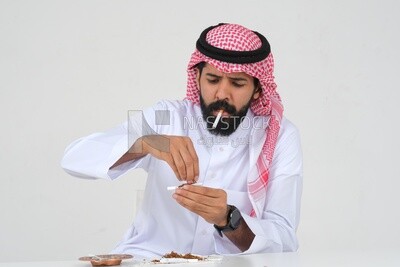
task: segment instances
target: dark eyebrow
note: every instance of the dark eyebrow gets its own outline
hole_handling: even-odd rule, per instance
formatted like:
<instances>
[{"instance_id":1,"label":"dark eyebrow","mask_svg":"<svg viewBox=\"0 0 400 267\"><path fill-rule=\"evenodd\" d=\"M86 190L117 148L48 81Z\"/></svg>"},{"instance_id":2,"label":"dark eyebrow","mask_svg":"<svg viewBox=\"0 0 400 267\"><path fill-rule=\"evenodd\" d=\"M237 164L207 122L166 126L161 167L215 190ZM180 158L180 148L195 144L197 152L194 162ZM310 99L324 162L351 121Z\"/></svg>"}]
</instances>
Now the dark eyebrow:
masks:
<instances>
[{"instance_id":1,"label":"dark eyebrow","mask_svg":"<svg viewBox=\"0 0 400 267\"><path fill-rule=\"evenodd\" d=\"M206 76L211 76L213 78L220 78L218 79L222 78L222 76L214 75L216 74L206 73Z\"/></svg>"},{"instance_id":2,"label":"dark eyebrow","mask_svg":"<svg viewBox=\"0 0 400 267\"><path fill-rule=\"evenodd\" d=\"M230 80L239 81L246 81L247 83L247 79L238 77L229 77Z\"/></svg>"},{"instance_id":3,"label":"dark eyebrow","mask_svg":"<svg viewBox=\"0 0 400 267\"><path fill-rule=\"evenodd\" d=\"M238 77L227 77L231 80L236 81L243 81L247 82L248 80L244 78ZM219 79L223 77L221 76L210 73L206 73L206 76L209 76L213 78L217 78Z\"/></svg>"}]
</instances>

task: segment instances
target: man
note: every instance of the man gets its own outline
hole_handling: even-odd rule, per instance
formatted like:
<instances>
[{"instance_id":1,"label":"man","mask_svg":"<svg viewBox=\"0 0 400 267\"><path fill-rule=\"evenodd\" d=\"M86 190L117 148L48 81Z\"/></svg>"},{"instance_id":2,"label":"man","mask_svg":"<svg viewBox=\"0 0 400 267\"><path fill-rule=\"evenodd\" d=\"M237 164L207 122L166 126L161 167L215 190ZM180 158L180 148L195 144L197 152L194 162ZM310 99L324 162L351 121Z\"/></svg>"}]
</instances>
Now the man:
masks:
<instances>
[{"instance_id":1,"label":"man","mask_svg":"<svg viewBox=\"0 0 400 267\"><path fill-rule=\"evenodd\" d=\"M70 174L81 177L115 179L132 168L143 168L148 172L148 176L142 208L138 213L132 226L113 253L127 253L140 257L157 257L172 250L182 253L194 253L203 255L295 251L298 247L296 232L299 221L300 202L302 186L302 158L298 131L288 120L282 117L283 108L274 82L273 71L274 64L269 44L265 37L242 26L234 24L219 24L205 29L200 35L188 66L187 98L182 101L162 101L137 116L132 116L127 123L109 131L92 135L78 140L68 147L62 162L63 168ZM167 186L185 184L171 193ZM132 143L127 144L128 134Z\"/></svg>"}]
</instances>

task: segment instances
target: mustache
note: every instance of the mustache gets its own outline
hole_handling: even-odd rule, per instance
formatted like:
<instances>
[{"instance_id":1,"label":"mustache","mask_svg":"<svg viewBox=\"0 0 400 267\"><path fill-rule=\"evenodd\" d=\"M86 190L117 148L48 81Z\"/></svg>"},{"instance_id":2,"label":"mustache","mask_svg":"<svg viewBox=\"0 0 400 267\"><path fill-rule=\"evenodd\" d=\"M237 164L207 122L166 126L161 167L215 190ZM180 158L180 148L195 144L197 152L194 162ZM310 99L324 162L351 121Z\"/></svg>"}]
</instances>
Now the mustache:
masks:
<instances>
[{"instance_id":1,"label":"mustache","mask_svg":"<svg viewBox=\"0 0 400 267\"><path fill-rule=\"evenodd\" d=\"M221 109L230 114L234 114L237 112L236 108L225 101L223 100L218 100L208 105L207 109L210 111L216 111L221 110Z\"/></svg>"}]
</instances>

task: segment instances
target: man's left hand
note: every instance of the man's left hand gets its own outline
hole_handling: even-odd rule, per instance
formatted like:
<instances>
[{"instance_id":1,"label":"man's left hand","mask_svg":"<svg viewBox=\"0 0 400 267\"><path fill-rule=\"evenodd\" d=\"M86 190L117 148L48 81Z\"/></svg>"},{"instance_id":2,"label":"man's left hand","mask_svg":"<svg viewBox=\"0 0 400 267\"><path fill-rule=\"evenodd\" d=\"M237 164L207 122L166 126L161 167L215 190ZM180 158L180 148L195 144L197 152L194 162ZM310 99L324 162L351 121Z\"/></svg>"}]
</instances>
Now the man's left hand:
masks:
<instances>
[{"instance_id":1,"label":"man's left hand","mask_svg":"<svg viewBox=\"0 0 400 267\"><path fill-rule=\"evenodd\" d=\"M179 204L202 217L208 222L220 226L225 226L227 223L227 215L228 211L227 202L227 195L224 190L194 185L185 185L182 187L177 189L173 195L175 199Z\"/></svg>"}]
</instances>

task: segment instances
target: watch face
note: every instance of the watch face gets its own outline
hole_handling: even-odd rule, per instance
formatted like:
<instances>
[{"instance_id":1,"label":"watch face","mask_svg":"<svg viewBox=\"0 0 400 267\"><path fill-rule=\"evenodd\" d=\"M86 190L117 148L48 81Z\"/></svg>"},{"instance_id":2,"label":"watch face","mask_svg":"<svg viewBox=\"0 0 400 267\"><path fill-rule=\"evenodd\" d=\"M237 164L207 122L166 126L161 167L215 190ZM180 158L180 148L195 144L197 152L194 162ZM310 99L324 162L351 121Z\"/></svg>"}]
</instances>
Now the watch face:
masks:
<instances>
[{"instance_id":1,"label":"watch face","mask_svg":"<svg viewBox=\"0 0 400 267\"><path fill-rule=\"evenodd\" d=\"M240 222L240 221L242 217L239 210L236 208L235 207L231 214L230 223L231 227L234 229L235 229L239 226Z\"/></svg>"}]
</instances>

